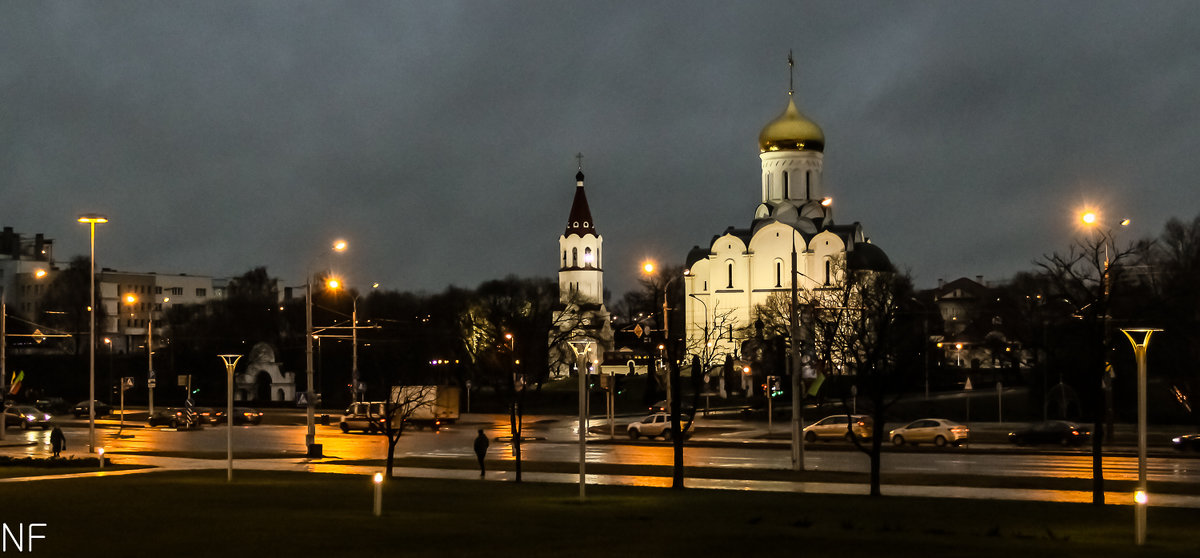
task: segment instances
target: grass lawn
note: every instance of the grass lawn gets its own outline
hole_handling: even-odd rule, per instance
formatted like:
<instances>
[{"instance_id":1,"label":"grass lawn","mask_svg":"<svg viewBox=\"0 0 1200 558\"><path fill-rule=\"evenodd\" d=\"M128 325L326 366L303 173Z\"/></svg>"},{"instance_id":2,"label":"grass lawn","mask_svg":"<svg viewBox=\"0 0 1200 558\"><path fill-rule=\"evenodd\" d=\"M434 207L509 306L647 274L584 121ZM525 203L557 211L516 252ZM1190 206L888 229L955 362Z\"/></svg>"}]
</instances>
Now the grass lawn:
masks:
<instances>
[{"instance_id":1,"label":"grass lawn","mask_svg":"<svg viewBox=\"0 0 1200 558\"><path fill-rule=\"evenodd\" d=\"M590 486L588 502L579 503L577 486L431 479L392 479L384 485L384 517L371 515L373 485L365 476L248 471L236 471L234 483L226 483L223 470L192 472L158 472L98 478L45 480L4 485L6 524L40 522L45 539L34 541L34 552L43 556L406 556L775 556L1036 556L1200 556L1200 510L1150 509L1150 545L1141 549L1132 546L1132 509L1128 507L1017 502L889 498Z\"/></svg>"}]
</instances>

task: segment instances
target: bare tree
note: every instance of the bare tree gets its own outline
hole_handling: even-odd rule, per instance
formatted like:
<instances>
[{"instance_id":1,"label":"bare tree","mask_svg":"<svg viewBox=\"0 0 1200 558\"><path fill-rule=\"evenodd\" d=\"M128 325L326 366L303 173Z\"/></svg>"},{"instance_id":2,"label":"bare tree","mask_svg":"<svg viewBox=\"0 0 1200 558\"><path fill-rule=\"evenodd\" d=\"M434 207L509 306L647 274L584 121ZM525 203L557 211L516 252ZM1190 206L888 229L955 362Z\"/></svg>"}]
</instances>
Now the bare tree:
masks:
<instances>
[{"instance_id":1,"label":"bare tree","mask_svg":"<svg viewBox=\"0 0 1200 558\"><path fill-rule=\"evenodd\" d=\"M405 385L401 380L402 374L392 386L385 386L391 394L384 402L378 426L387 439L386 478L391 478L394 464L395 448L406 428L417 414L423 412L432 412L437 394L437 387L432 385Z\"/></svg>"},{"instance_id":2,"label":"bare tree","mask_svg":"<svg viewBox=\"0 0 1200 558\"><path fill-rule=\"evenodd\" d=\"M1092 372L1085 376L1083 389L1089 400L1093 419L1092 437L1093 463L1093 504L1104 504L1104 483L1102 458L1105 400L1105 392L1101 384L1106 373L1106 357L1111 346L1109 327L1111 322L1110 303L1114 289L1119 287L1124 266L1146 252L1149 246L1144 242L1131 243L1123 247L1117 247L1111 230L1099 230L1094 234L1085 236L1072 245L1066 254L1054 253L1035 263L1054 290L1051 295L1064 301L1075 310L1075 317L1085 321L1084 341L1088 362L1086 369Z\"/></svg>"}]
</instances>

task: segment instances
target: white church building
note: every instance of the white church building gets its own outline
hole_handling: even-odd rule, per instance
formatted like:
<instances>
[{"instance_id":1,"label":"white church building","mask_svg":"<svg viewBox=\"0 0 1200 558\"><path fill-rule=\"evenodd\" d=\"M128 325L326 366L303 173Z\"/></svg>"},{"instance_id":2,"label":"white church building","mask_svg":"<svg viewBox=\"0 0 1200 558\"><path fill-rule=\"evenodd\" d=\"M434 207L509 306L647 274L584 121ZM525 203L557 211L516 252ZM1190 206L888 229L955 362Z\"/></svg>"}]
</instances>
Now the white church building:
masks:
<instances>
[{"instance_id":1,"label":"white church building","mask_svg":"<svg viewBox=\"0 0 1200 558\"><path fill-rule=\"evenodd\" d=\"M584 187L584 175L580 166L576 179L575 193L564 232L559 238L560 265L559 272L559 310L554 313L554 324L550 333L550 352L551 374L556 377L566 376L575 360L577 351L579 360L589 366L598 363L605 353L613 349L613 335L610 316L603 302L603 238L597 231L589 207Z\"/></svg>"},{"instance_id":2,"label":"white church building","mask_svg":"<svg viewBox=\"0 0 1200 558\"><path fill-rule=\"evenodd\" d=\"M783 113L763 127L758 139L761 167L758 201L748 228L730 227L715 236L706 247L695 246L687 256L684 280L688 354L712 342L718 364L729 354L739 358L738 351L757 318L755 309L775 293L791 294L793 250L796 255L796 278L799 289L811 290L839 282L838 257L887 261L882 251L868 243L860 224L834 225L833 202L825 183L823 164L825 137L821 128L798 110L791 90Z\"/></svg>"}]
</instances>

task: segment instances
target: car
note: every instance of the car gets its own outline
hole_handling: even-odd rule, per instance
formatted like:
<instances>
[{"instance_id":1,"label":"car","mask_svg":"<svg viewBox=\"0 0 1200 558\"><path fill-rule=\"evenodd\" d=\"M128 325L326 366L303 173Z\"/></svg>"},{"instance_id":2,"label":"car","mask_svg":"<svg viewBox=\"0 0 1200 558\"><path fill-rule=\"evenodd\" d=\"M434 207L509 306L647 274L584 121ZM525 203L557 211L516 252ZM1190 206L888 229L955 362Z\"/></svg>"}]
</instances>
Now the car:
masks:
<instances>
[{"instance_id":1,"label":"car","mask_svg":"<svg viewBox=\"0 0 1200 558\"><path fill-rule=\"evenodd\" d=\"M352 404L346 410L339 422L339 427L343 433L348 433L353 430L357 430L367 433L384 432L383 422L385 415L384 402L357 402Z\"/></svg>"},{"instance_id":2,"label":"car","mask_svg":"<svg viewBox=\"0 0 1200 558\"><path fill-rule=\"evenodd\" d=\"M946 419L934 418L917 419L903 427L894 429L889 432L889 437L894 445L899 446L906 444L932 443L941 448L949 443L957 446L968 441L969 428L961 424Z\"/></svg>"},{"instance_id":3,"label":"car","mask_svg":"<svg viewBox=\"0 0 1200 558\"><path fill-rule=\"evenodd\" d=\"M256 425L261 424L264 413L251 408L241 407L234 407L233 412L233 425L244 424ZM220 420L224 423L224 410L220 414Z\"/></svg>"},{"instance_id":4,"label":"car","mask_svg":"<svg viewBox=\"0 0 1200 558\"><path fill-rule=\"evenodd\" d=\"M4 410L6 426L19 426L22 430L26 430L30 428L41 428L43 431L49 429L52 418L51 414L42 411L31 405L18 405L9 407Z\"/></svg>"},{"instance_id":5,"label":"car","mask_svg":"<svg viewBox=\"0 0 1200 558\"><path fill-rule=\"evenodd\" d=\"M671 420L669 414L660 412L652 414L638 421L631 423L627 426L627 431L628 435L631 440L636 440L640 437L654 438L660 436L665 440L669 440L671 436Z\"/></svg>"},{"instance_id":6,"label":"car","mask_svg":"<svg viewBox=\"0 0 1200 558\"><path fill-rule=\"evenodd\" d=\"M71 413L77 418L87 417L89 415L88 400L78 402L71 410ZM95 417L98 418L111 414L111 406L103 402L94 400L93 403L95 407Z\"/></svg>"},{"instance_id":7,"label":"car","mask_svg":"<svg viewBox=\"0 0 1200 558\"><path fill-rule=\"evenodd\" d=\"M223 418L224 411L208 407L195 407L193 410L201 423L210 424L216 424L222 420Z\"/></svg>"},{"instance_id":8,"label":"car","mask_svg":"<svg viewBox=\"0 0 1200 558\"><path fill-rule=\"evenodd\" d=\"M649 411L651 414L658 413L670 413L670 409L666 400L661 400L649 407ZM692 415L693 409L689 406L682 403L680 409L682 415Z\"/></svg>"},{"instance_id":9,"label":"car","mask_svg":"<svg viewBox=\"0 0 1200 558\"><path fill-rule=\"evenodd\" d=\"M65 414L71 410L70 405L60 397L51 397L44 399L39 399L33 404L36 408L44 412L54 415L61 414Z\"/></svg>"},{"instance_id":10,"label":"car","mask_svg":"<svg viewBox=\"0 0 1200 558\"><path fill-rule=\"evenodd\" d=\"M1054 420L1031 424L1023 429L1008 433L1010 442L1019 445L1034 444L1057 443L1065 446L1070 445L1081 445L1090 439L1091 431L1072 422L1061 420Z\"/></svg>"},{"instance_id":11,"label":"car","mask_svg":"<svg viewBox=\"0 0 1200 558\"><path fill-rule=\"evenodd\" d=\"M161 407L155 410L148 418L148 425L152 427L162 425L168 426L174 428L192 428L198 425L200 420L199 416L193 411L183 408Z\"/></svg>"},{"instance_id":12,"label":"car","mask_svg":"<svg viewBox=\"0 0 1200 558\"><path fill-rule=\"evenodd\" d=\"M871 437L873 421L868 415L852 415L840 414L826 417L804 428L804 438L806 442L811 443L821 440L852 440L855 436L860 440L865 440Z\"/></svg>"},{"instance_id":13,"label":"car","mask_svg":"<svg viewBox=\"0 0 1200 558\"><path fill-rule=\"evenodd\" d=\"M1200 433L1196 434L1187 434L1176 437L1172 439L1172 444L1175 450L1186 451L1188 450L1200 452Z\"/></svg>"}]
</instances>

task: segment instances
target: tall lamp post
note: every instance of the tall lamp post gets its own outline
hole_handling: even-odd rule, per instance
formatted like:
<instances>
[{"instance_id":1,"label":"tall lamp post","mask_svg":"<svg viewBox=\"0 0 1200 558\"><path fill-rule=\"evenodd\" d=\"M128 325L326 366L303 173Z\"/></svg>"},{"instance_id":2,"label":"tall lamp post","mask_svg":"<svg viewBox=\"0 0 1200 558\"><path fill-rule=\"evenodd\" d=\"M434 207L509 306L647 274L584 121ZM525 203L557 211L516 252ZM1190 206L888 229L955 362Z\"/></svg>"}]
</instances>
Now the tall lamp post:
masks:
<instances>
[{"instance_id":1,"label":"tall lamp post","mask_svg":"<svg viewBox=\"0 0 1200 558\"><path fill-rule=\"evenodd\" d=\"M1146 402L1147 380L1147 352L1152 333L1163 330L1151 328L1124 328L1120 330L1126 335L1133 348L1138 368L1137 388L1138 396L1137 418L1138 422L1138 481L1135 499L1135 541L1138 546L1145 544L1146 532L1147 472L1147 419Z\"/></svg>"},{"instance_id":2,"label":"tall lamp post","mask_svg":"<svg viewBox=\"0 0 1200 558\"><path fill-rule=\"evenodd\" d=\"M306 456L310 458L323 457L323 447L316 443L315 413L316 395L314 384L313 343L313 295L312 290L313 286L311 269L306 275L305 289L306 293L305 313L306 321L306 343L305 347L306 359L306 421L307 427L305 439L306 447ZM332 249L337 252L343 252L348 248L346 241L338 239L332 245ZM337 281L330 281L329 286L337 289Z\"/></svg>"},{"instance_id":3,"label":"tall lamp post","mask_svg":"<svg viewBox=\"0 0 1200 558\"><path fill-rule=\"evenodd\" d=\"M233 464L232 451L232 436L233 426L235 422L233 410L233 395L234 373L236 364L242 355L230 354L218 355L222 360L226 368L227 374L227 411L226 415L227 431L227 482L232 481Z\"/></svg>"},{"instance_id":4,"label":"tall lamp post","mask_svg":"<svg viewBox=\"0 0 1200 558\"><path fill-rule=\"evenodd\" d=\"M90 232L90 239L89 308L89 395L88 399L89 417L89 453L95 453L95 321L95 305L96 301L95 292L95 225L109 222L107 217L95 213L82 215L78 218L78 222L88 223Z\"/></svg>"},{"instance_id":5,"label":"tall lamp post","mask_svg":"<svg viewBox=\"0 0 1200 558\"><path fill-rule=\"evenodd\" d=\"M589 353L592 342L590 339L579 339L569 341L576 357L576 367L579 384L579 495L580 502L586 499L586 438L588 427L587 414L586 371L586 361L582 358Z\"/></svg>"}]
</instances>

